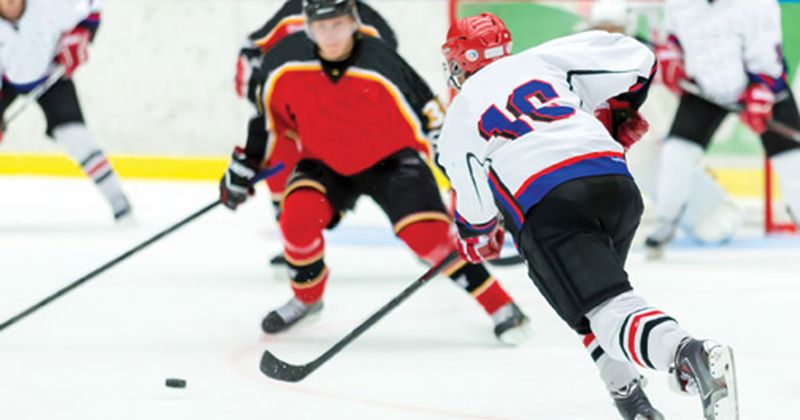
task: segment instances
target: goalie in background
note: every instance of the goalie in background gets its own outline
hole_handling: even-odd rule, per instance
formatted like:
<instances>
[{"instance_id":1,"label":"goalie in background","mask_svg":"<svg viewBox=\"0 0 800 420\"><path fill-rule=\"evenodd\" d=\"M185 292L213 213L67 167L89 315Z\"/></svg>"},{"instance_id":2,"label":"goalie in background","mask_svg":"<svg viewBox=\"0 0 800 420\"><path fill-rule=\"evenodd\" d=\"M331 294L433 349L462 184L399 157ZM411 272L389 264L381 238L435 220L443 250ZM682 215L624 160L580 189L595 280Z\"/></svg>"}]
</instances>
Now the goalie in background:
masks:
<instances>
[{"instance_id":1,"label":"goalie in background","mask_svg":"<svg viewBox=\"0 0 800 420\"><path fill-rule=\"evenodd\" d=\"M131 205L123 192L117 176L102 150L86 127L72 75L79 66L88 60L88 48L100 24L100 9L97 1L90 0L0 0L0 66L3 70L2 93L0 100L0 116L19 95L27 93L46 82L58 64L64 66L66 74L38 98L38 102L45 115L47 126L47 135L64 148L70 157L96 185L110 206L117 223L132 220ZM0 140L7 127L0 127Z\"/></svg>"},{"instance_id":2,"label":"goalie in background","mask_svg":"<svg viewBox=\"0 0 800 420\"><path fill-rule=\"evenodd\" d=\"M657 190L658 226L648 236L646 244L649 249L658 251L673 238L680 219L688 215L698 185L692 174L697 173L701 159L714 134L729 112L726 108L741 106L740 120L760 137L765 151L779 177L781 188L793 220L798 221L796 215L800 208L800 144L769 130L768 123L772 118L795 129L800 129L800 115L787 81L785 61L782 52L780 8L775 0L737 0L723 1L666 0L665 5L665 25L668 36L665 43L658 46L656 52L660 65L659 73L666 87L680 97L680 102L663 148ZM731 219L732 210L723 205L709 206L709 213L722 220ZM688 81L699 88L699 93L685 92L681 85Z\"/></svg>"}]
</instances>

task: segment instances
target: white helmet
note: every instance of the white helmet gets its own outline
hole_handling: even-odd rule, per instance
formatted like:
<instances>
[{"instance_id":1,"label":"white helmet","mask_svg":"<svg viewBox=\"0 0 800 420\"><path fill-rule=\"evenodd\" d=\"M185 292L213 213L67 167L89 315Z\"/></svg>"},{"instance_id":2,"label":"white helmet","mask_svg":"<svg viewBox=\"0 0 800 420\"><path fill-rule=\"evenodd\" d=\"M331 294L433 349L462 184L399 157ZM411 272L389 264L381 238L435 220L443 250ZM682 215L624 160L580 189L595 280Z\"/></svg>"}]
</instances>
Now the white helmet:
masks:
<instances>
[{"instance_id":1,"label":"white helmet","mask_svg":"<svg viewBox=\"0 0 800 420\"><path fill-rule=\"evenodd\" d=\"M629 27L629 9L626 0L599 0L594 3L591 9L587 24L591 27L614 25L626 29Z\"/></svg>"}]
</instances>

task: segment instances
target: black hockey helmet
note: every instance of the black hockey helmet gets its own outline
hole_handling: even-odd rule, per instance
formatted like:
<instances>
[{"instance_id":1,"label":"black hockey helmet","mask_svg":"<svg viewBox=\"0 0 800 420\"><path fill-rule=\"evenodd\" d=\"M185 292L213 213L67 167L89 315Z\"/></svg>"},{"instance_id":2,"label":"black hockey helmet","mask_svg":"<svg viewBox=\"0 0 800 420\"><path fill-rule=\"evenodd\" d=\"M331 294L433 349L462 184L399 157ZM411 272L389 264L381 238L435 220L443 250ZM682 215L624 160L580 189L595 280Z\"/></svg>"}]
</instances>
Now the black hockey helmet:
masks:
<instances>
[{"instance_id":1,"label":"black hockey helmet","mask_svg":"<svg viewBox=\"0 0 800 420\"><path fill-rule=\"evenodd\" d=\"M342 15L349 14L357 18L357 16L355 0L303 0L303 9L308 21L327 19L337 17Z\"/></svg>"}]
</instances>

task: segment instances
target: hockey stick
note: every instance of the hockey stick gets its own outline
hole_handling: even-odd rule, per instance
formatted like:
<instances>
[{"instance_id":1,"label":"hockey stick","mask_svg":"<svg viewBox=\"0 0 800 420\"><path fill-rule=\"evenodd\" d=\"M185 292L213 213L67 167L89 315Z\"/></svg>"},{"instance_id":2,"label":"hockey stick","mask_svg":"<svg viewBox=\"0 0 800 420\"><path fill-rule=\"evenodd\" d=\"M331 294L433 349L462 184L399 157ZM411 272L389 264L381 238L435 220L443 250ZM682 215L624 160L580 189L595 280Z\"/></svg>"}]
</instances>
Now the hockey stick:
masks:
<instances>
[{"instance_id":1,"label":"hockey stick","mask_svg":"<svg viewBox=\"0 0 800 420\"><path fill-rule=\"evenodd\" d=\"M18 117L29 105L37 100L53 86L67 72L64 66L60 65L55 67L54 71L48 77L45 82L41 84L26 94L19 105L9 113L3 121L2 125L3 131L7 127L9 123Z\"/></svg>"},{"instance_id":2,"label":"hockey stick","mask_svg":"<svg viewBox=\"0 0 800 420\"><path fill-rule=\"evenodd\" d=\"M521 256L517 255L510 255L512 256L501 257L491 260L486 261L491 265L500 267L507 266L511 266L519 264L524 262L524 260Z\"/></svg>"},{"instance_id":3,"label":"hockey stick","mask_svg":"<svg viewBox=\"0 0 800 420\"><path fill-rule=\"evenodd\" d=\"M279 359L267 350L263 353L259 369L267 376L277 380L289 382L298 382L302 380L338 353L346 346L358 337L399 305L417 290L449 265L456 260L458 256L457 252L452 252L436 265L432 267L424 274L407 287L399 294L364 321L320 356L308 363L301 365L293 365Z\"/></svg>"},{"instance_id":4,"label":"hockey stick","mask_svg":"<svg viewBox=\"0 0 800 420\"><path fill-rule=\"evenodd\" d=\"M158 233L136 246L55 292L32 306L7 320L0 325L0 332L16 323L76 288L128 258L138 252L175 231L213 209L222 203L219 198L213 202L205 206L166 229ZM279 163L273 167L260 172L254 180L254 184L275 174L283 169L283 164Z\"/></svg>"},{"instance_id":5,"label":"hockey stick","mask_svg":"<svg viewBox=\"0 0 800 420\"><path fill-rule=\"evenodd\" d=\"M681 80L679 83L680 87L686 92L699 97L712 103L730 112L738 114L743 111L742 105L731 105L721 104L703 93L700 87L693 83L687 80ZM798 142L800 142L800 132L792 127L774 119L770 119L767 125L767 129L788 139ZM776 96L776 102L780 102L788 97L788 93Z\"/></svg>"}]
</instances>

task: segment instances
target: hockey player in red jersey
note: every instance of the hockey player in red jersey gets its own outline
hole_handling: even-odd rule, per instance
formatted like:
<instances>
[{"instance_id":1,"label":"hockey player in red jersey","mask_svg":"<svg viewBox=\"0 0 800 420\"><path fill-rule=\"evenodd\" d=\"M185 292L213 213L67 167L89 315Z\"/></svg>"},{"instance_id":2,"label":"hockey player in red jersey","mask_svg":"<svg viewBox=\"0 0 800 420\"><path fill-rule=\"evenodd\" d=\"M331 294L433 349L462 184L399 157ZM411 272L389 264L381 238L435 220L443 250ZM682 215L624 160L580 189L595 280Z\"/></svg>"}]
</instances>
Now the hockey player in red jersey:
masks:
<instances>
[{"instance_id":1,"label":"hockey player in red jersey","mask_svg":"<svg viewBox=\"0 0 800 420\"><path fill-rule=\"evenodd\" d=\"M336 225L342 212L352 209L358 196L366 195L373 199L393 223L395 233L417 256L433 265L456 248L450 232L451 222L430 169L421 154L429 153L428 139L437 133L443 117L441 105L421 78L389 45L375 38L360 35L357 30L360 26L354 0L307 0L303 9L309 21L307 32L290 35L276 45L265 55L259 71L261 112L251 121L246 148L235 150L228 170L220 183L221 199L229 208L235 208L247 198L248 186L263 162L270 159L278 127L285 124L297 133L300 159L289 178L282 204L280 222L294 297L264 318L261 328L269 334L285 330L307 315L320 310L329 272L324 260L323 230ZM527 319L498 282L482 264L470 264L462 260L446 268L446 274L475 298L493 319L495 335L503 342L514 344L527 336Z\"/></svg>"},{"instance_id":2,"label":"hockey player in red jersey","mask_svg":"<svg viewBox=\"0 0 800 420\"><path fill-rule=\"evenodd\" d=\"M287 0L279 10L261 27L249 35L240 51L236 66L235 89L237 95L246 98L258 107L257 93L258 81L253 75L257 72L264 54L285 37L305 30L306 18L303 9L303 0ZM297 146L297 133L286 124L277 124L275 132L276 136L268 164L271 168L281 163L284 169L269 178L266 183L271 193L276 216L280 214L280 203L282 199L287 178L300 156ZM367 4L357 0L356 10L360 23L358 30L360 34L381 39L393 49L397 49L397 41L393 30L381 15ZM283 256L279 255L271 259L271 265L285 264Z\"/></svg>"},{"instance_id":3,"label":"hockey player in red jersey","mask_svg":"<svg viewBox=\"0 0 800 420\"><path fill-rule=\"evenodd\" d=\"M530 278L561 318L582 336L589 351L616 365L611 371L622 371L631 364L667 372L680 392L699 391L706 419L737 419L738 413L732 350L713 341L693 339L670 315L651 307L633 290L623 266L642 213L642 198L627 168L624 153L647 131L648 124L637 111L645 99L654 74L655 58L647 47L627 36L593 30L561 38L511 56L511 36L502 21L490 13L458 20L449 30L443 49L452 84L460 90L450 107L437 144L437 158L456 191L460 251L469 261L478 262L496 256L502 244L502 224L511 232L521 255L527 260ZM638 379L613 397L618 409L625 419L662 419L643 395ZM603 377L610 366L598 363Z\"/></svg>"},{"instance_id":4,"label":"hockey player in red jersey","mask_svg":"<svg viewBox=\"0 0 800 420\"><path fill-rule=\"evenodd\" d=\"M131 207L109 162L86 127L72 76L73 72L88 59L88 48L100 24L100 9L95 0L1 0L0 5L0 68L2 72L2 91L0 99L0 117L20 94L25 94L44 84L55 71L57 63L64 67L66 73L38 98L39 105L43 111L47 122L47 135L66 150L68 154L94 182L110 206L114 217L118 222L131 218ZM4 131L9 127L0 127L0 141Z\"/></svg>"}]
</instances>

